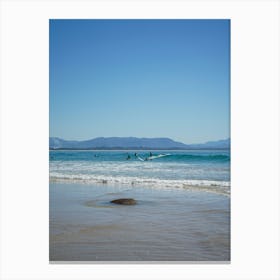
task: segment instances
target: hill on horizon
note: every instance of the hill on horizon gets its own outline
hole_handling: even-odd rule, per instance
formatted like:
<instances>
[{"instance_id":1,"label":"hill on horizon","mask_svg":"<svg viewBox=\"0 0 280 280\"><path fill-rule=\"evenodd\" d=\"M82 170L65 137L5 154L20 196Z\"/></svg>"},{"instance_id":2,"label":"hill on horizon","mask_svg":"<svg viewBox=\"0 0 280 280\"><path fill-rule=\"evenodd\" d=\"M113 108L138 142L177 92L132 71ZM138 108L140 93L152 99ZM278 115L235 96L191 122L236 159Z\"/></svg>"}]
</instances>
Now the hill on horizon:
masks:
<instances>
[{"instance_id":1,"label":"hill on horizon","mask_svg":"<svg viewBox=\"0 0 280 280\"><path fill-rule=\"evenodd\" d=\"M175 141L169 138L148 138L126 137L100 137L88 140L82 141L72 141L66 140L56 137L49 137L49 149L230 149L230 138L216 141L210 141L205 143L195 144L186 144L181 142Z\"/></svg>"}]
</instances>

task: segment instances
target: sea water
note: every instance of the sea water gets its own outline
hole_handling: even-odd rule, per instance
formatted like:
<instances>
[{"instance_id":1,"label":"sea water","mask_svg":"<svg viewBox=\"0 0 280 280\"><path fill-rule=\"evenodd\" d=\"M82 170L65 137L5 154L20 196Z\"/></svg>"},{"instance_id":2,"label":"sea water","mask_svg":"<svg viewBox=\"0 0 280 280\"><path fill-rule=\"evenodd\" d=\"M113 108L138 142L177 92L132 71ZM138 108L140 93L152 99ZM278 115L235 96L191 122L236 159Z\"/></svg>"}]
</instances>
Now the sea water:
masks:
<instances>
[{"instance_id":1,"label":"sea water","mask_svg":"<svg viewBox=\"0 0 280 280\"><path fill-rule=\"evenodd\" d=\"M50 182L56 182L60 181L69 182L74 182L110 184L137 186L146 186L150 188L169 188L198 189L202 191L214 192L226 195L230 194L230 150L196 150L174 151L74 151L51 150L50 153ZM151 156L165 155L162 157L149 160L150 155Z\"/></svg>"},{"instance_id":2,"label":"sea water","mask_svg":"<svg viewBox=\"0 0 280 280\"><path fill-rule=\"evenodd\" d=\"M172 188L164 188L130 187L122 185L67 183L56 182L50 184L50 261L78 261L82 262L89 261L108 262L112 261L131 262L169 262L176 261L189 262L230 261L230 199L226 196L213 193ZM110 204L111 200L123 197L131 197L137 200L137 204L132 206Z\"/></svg>"},{"instance_id":3,"label":"sea water","mask_svg":"<svg viewBox=\"0 0 280 280\"><path fill-rule=\"evenodd\" d=\"M134 261L139 262L186 261L193 262L230 261L230 154L229 150L165 151L151 151L153 156L167 154L163 157L145 161L150 155L150 151L66 151L56 150L50 152L50 186L49 190L50 204L49 228L50 232L50 261L100 261L104 262L117 261L127 262ZM119 198L134 198L138 204L132 206L116 205L109 202Z\"/></svg>"}]
</instances>

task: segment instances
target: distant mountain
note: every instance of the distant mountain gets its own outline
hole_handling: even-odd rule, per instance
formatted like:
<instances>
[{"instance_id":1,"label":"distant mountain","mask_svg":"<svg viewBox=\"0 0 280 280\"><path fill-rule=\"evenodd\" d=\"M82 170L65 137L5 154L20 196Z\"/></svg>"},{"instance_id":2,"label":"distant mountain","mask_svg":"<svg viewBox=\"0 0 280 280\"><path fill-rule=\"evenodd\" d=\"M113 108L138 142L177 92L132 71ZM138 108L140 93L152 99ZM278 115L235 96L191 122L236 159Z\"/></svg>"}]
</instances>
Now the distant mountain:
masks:
<instances>
[{"instance_id":1,"label":"distant mountain","mask_svg":"<svg viewBox=\"0 0 280 280\"><path fill-rule=\"evenodd\" d=\"M230 138L227 139L215 141L211 141L201 144L193 144L189 145L188 144L189 148L196 149L229 149L230 147Z\"/></svg>"},{"instance_id":2,"label":"distant mountain","mask_svg":"<svg viewBox=\"0 0 280 280\"><path fill-rule=\"evenodd\" d=\"M209 142L202 144L195 144L189 145L179 142L173 140L169 138L147 138L125 137L100 137L89 140L83 141L70 141L55 137L49 137L49 148L52 149L228 149L230 146L230 139Z\"/></svg>"},{"instance_id":3,"label":"distant mountain","mask_svg":"<svg viewBox=\"0 0 280 280\"><path fill-rule=\"evenodd\" d=\"M179 142L174 141L168 138L147 138L125 137L110 137L106 138L102 137L96 138L90 140L82 141L68 141L63 139L57 138L52 138L51 136L49 144L51 149L102 149L125 149L123 148L130 149L168 149L166 148L175 149L184 149L188 146Z\"/></svg>"}]
</instances>

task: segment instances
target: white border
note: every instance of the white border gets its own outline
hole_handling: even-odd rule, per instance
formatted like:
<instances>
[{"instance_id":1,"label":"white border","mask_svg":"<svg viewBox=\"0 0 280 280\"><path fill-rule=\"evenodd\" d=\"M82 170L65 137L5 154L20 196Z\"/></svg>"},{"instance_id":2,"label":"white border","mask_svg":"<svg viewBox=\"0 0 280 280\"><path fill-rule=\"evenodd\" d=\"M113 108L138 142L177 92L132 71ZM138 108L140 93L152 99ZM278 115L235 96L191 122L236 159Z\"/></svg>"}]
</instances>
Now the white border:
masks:
<instances>
[{"instance_id":1,"label":"white border","mask_svg":"<svg viewBox=\"0 0 280 280\"><path fill-rule=\"evenodd\" d=\"M231 1L180 1L174 0L156 1L27 1L1 0L1 156L1 275L2 279L164 279L279 279L279 181L279 52L279 2L270 0L260 1ZM48 262L48 24L48 18L231 18L232 63L231 68L232 80L231 103L232 174L232 264L140 265L53 265Z\"/></svg>"}]
</instances>

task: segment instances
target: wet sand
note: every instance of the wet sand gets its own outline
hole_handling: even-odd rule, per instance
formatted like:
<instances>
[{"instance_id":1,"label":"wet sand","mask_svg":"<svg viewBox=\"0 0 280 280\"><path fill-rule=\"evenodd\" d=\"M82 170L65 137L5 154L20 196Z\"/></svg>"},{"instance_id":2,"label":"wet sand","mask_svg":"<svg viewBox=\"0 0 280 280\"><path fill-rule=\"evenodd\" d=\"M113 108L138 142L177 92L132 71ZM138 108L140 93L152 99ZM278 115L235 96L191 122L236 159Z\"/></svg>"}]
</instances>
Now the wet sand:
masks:
<instances>
[{"instance_id":1,"label":"wet sand","mask_svg":"<svg viewBox=\"0 0 280 280\"><path fill-rule=\"evenodd\" d=\"M107 262L115 261L130 262L149 262L176 261L191 262L230 261L230 197L212 193L172 189L152 189L145 187L110 186L105 184L99 185L50 183L50 262L88 261ZM111 200L125 197L137 199L137 205L119 205L110 203Z\"/></svg>"}]
</instances>

